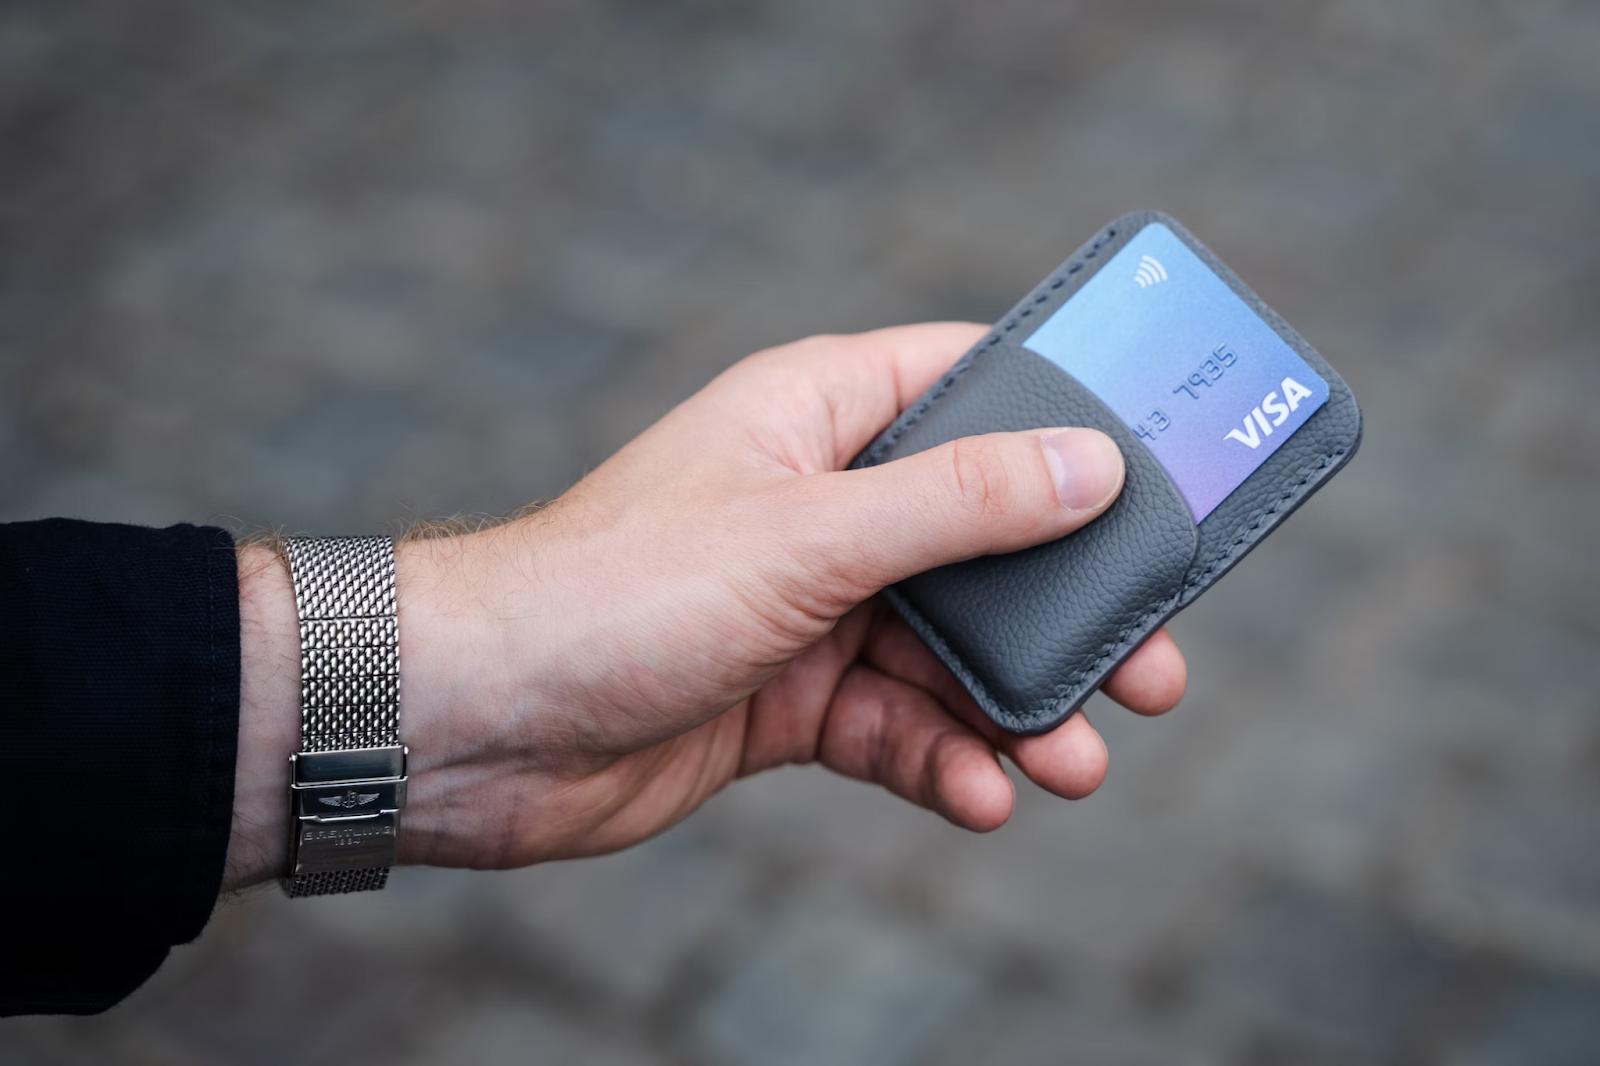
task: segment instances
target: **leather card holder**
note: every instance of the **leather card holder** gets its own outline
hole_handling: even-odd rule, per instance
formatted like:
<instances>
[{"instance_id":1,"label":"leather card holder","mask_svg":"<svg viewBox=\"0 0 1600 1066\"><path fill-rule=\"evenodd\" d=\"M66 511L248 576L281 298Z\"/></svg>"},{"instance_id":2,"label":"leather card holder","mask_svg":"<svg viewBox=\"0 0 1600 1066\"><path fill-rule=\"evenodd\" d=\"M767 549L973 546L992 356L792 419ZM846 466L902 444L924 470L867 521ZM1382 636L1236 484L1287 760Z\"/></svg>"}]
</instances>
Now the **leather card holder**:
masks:
<instances>
[{"instance_id":1,"label":"leather card holder","mask_svg":"<svg viewBox=\"0 0 1600 1066\"><path fill-rule=\"evenodd\" d=\"M1214 583L1347 462L1360 444L1361 413L1347 385L1317 352L1176 221L1159 212L1140 211L1116 219L1049 275L851 464L878 465L968 435L1059 426L1090 426L1108 433L1123 451L1127 472L1123 493L1101 517L1062 539L1014 553L986 556L928 571L885 590L886 598L968 689L987 715L1004 730L1025 735L1046 732L1064 722L1159 627ZM1166 225L1329 384L1329 400L1197 525L1172 478L1151 452L1100 399L1059 366L1023 347L1023 342L1136 234L1152 222Z\"/></svg>"}]
</instances>

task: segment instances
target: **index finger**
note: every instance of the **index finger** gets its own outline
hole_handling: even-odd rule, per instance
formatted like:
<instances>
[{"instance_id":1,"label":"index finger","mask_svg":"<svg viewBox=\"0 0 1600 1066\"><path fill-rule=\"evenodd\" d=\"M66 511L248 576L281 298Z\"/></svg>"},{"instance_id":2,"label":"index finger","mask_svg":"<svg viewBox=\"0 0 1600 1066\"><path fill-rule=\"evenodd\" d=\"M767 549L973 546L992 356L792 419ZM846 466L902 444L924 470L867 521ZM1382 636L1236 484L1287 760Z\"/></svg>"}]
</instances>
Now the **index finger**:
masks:
<instances>
[{"instance_id":1,"label":"index finger","mask_svg":"<svg viewBox=\"0 0 1600 1066\"><path fill-rule=\"evenodd\" d=\"M812 338L780 349L779 363L801 371L826 402L833 426L835 456L846 463L953 366L990 328L976 323L938 322L886 328L859 334Z\"/></svg>"}]
</instances>

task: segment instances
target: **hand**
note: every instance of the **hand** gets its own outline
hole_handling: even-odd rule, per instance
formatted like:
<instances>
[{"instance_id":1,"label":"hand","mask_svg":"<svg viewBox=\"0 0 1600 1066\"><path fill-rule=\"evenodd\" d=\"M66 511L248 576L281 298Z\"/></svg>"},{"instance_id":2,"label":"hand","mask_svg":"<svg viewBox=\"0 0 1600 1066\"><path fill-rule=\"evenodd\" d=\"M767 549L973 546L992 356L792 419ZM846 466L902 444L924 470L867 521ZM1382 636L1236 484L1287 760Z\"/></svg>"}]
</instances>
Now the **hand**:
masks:
<instances>
[{"instance_id":1,"label":"hand","mask_svg":"<svg viewBox=\"0 0 1600 1066\"><path fill-rule=\"evenodd\" d=\"M983 334L981 326L935 324L805 340L739 362L539 513L476 534L404 542L397 548L404 736L412 751L410 799L400 843L405 862L504 868L623 849L673 825L734 779L788 763L818 762L846 776L873 781L969 830L990 831L1007 821L1015 798L998 753L1051 793L1077 799L1098 787L1108 765L1104 743L1081 712L1047 735L1019 740L993 727L953 676L876 594L886 585L939 565L1052 540L1095 518L1121 490L1123 462L1110 438L1089 429L1044 430L969 438L867 470L843 467ZM258 548L240 557L246 649L237 826L230 854L230 886L277 874L285 863L282 806L298 720L298 660L288 579L274 558ZM1163 713L1182 697L1186 667L1165 630L1146 643L1104 686L1111 698L1142 714Z\"/></svg>"}]
</instances>

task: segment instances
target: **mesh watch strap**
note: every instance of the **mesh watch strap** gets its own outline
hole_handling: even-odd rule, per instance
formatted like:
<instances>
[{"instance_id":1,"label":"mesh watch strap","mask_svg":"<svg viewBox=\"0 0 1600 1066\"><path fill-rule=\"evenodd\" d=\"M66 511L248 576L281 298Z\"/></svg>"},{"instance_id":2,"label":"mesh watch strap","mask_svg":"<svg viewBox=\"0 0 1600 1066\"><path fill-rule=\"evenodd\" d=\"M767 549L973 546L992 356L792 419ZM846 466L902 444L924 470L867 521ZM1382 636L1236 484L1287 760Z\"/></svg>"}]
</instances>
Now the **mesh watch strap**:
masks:
<instances>
[{"instance_id":1,"label":"mesh watch strap","mask_svg":"<svg viewBox=\"0 0 1600 1066\"><path fill-rule=\"evenodd\" d=\"M339 871L327 871L295 875L285 880L285 892L293 898L385 889L390 867L372 867L362 869Z\"/></svg>"},{"instance_id":2,"label":"mesh watch strap","mask_svg":"<svg viewBox=\"0 0 1600 1066\"><path fill-rule=\"evenodd\" d=\"M295 819L290 874L283 883L288 896L307 896L384 888L392 864L405 794L405 749L400 746L398 640L393 542L384 536L337 538L288 538L284 545L291 572L299 620L302 669L302 729L291 788Z\"/></svg>"}]
</instances>

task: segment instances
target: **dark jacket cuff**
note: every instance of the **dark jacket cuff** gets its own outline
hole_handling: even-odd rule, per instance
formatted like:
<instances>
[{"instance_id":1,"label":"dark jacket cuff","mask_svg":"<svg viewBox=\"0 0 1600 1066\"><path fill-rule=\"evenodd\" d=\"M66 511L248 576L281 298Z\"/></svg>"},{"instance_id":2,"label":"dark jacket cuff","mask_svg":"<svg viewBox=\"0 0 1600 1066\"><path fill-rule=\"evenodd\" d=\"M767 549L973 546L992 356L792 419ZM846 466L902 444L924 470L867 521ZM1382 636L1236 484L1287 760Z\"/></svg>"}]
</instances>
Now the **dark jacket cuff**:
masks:
<instances>
[{"instance_id":1,"label":"dark jacket cuff","mask_svg":"<svg viewBox=\"0 0 1600 1066\"><path fill-rule=\"evenodd\" d=\"M0 777L7 800L7 856L0 888L5 964L0 973L0 1013L96 1013L126 996L160 966L170 946L196 938L212 912L220 887L231 824L238 721L240 636L234 540L226 530L180 525L161 530L55 519L0 526Z\"/></svg>"}]
</instances>

